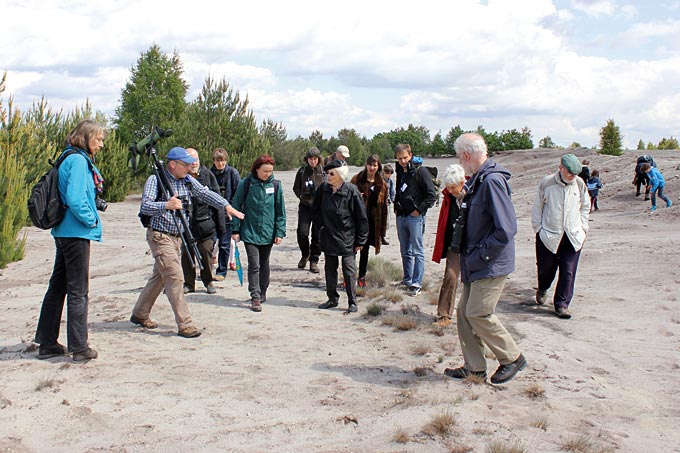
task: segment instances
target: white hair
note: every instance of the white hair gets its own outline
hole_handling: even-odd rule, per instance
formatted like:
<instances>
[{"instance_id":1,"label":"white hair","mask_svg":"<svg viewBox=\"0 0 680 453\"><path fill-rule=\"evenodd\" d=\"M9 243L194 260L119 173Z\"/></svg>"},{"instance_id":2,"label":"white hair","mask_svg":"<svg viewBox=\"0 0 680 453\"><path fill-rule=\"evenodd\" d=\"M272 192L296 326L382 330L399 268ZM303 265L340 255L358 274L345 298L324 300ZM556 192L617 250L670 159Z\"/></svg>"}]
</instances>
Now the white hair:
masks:
<instances>
[{"instance_id":1,"label":"white hair","mask_svg":"<svg viewBox=\"0 0 680 453\"><path fill-rule=\"evenodd\" d=\"M465 172L462 166L458 164L450 164L446 169L442 178L442 181L446 186L451 185L459 185L460 183L465 181Z\"/></svg>"},{"instance_id":2,"label":"white hair","mask_svg":"<svg viewBox=\"0 0 680 453\"><path fill-rule=\"evenodd\" d=\"M343 165L334 169L340 177L344 183L345 180L346 181L349 175L349 169L347 165Z\"/></svg>"},{"instance_id":3,"label":"white hair","mask_svg":"<svg viewBox=\"0 0 680 453\"><path fill-rule=\"evenodd\" d=\"M473 133L466 133L458 137L454 143L454 147L456 154L460 154L462 152L467 152L474 155L482 155L486 156L488 149L483 137L477 133L471 132Z\"/></svg>"}]
</instances>

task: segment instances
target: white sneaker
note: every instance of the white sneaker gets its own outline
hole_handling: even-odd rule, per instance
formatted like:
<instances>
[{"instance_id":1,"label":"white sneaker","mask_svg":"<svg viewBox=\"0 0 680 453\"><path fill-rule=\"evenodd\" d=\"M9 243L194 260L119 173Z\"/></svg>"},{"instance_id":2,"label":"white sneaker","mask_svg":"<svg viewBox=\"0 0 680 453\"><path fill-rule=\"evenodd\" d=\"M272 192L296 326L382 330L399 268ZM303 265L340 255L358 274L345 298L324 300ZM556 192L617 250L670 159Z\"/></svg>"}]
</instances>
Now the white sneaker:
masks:
<instances>
[{"instance_id":1,"label":"white sneaker","mask_svg":"<svg viewBox=\"0 0 680 453\"><path fill-rule=\"evenodd\" d=\"M414 297L420 294L421 293L421 289L422 288L413 286L409 288L408 293L410 296Z\"/></svg>"}]
</instances>

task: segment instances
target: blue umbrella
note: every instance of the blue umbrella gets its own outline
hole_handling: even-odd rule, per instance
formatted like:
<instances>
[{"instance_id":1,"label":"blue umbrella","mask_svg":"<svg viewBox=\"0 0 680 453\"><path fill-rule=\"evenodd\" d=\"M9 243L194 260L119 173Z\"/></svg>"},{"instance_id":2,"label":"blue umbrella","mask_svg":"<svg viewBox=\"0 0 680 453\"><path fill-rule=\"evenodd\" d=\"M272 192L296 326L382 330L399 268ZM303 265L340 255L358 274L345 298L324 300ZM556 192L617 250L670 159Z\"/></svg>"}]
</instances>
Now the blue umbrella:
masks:
<instances>
[{"instance_id":1,"label":"blue umbrella","mask_svg":"<svg viewBox=\"0 0 680 453\"><path fill-rule=\"evenodd\" d=\"M235 243L235 253L234 255L236 270L239 280L241 286L243 286L243 271L240 259L240 254L238 248Z\"/></svg>"}]
</instances>

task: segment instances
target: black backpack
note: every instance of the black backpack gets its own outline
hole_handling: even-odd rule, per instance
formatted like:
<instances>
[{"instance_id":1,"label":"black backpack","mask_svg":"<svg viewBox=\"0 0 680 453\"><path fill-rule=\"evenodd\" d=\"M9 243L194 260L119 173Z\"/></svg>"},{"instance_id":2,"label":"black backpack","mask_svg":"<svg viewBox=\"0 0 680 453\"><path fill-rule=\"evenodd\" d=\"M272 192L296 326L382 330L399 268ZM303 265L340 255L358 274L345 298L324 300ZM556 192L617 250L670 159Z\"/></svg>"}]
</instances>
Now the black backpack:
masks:
<instances>
[{"instance_id":1,"label":"black backpack","mask_svg":"<svg viewBox=\"0 0 680 453\"><path fill-rule=\"evenodd\" d=\"M65 215L67 207L62 201L59 192L59 182L58 171L59 167L65 158L74 153L79 153L74 149L67 149L54 163L50 160L52 168L45 173L33 187L28 202L28 209L30 218L34 226L44 230L50 229L59 224L63 219ZM91 171L93 171L91 161L87 160Z\"/></svg>"}]
</instances>

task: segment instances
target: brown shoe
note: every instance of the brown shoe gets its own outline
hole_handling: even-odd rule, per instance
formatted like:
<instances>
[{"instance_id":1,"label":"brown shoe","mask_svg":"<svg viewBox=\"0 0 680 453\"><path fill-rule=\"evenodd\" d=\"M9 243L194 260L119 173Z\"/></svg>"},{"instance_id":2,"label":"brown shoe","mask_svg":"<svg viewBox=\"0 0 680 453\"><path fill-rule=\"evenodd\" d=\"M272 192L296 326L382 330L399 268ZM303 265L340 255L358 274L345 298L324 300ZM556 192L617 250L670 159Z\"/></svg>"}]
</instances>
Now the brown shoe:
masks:
<instances>
[{"instance_id":1,"label":"brown shoe","mask_svg":"<svg viewBox=\"0 0 680 453\"><path fill-rule=\"evenodd\" d=\"M251 310L255 312L260 312L262 311L262 307L260 301L255 299L254 298L251 302Z\"/></svg>"},{"instance_id":2,"label":"brown shoe","mask_svg":"<svg viewBox=\"0 0 680 453\"><path fill-rule=\"evenodd\" d=\"M535 300L536 298L536 303L539 305L544 305L546 302L546 297L547 291L545 291L537 290Z\"/></svg>"},{"instance_id":3,"label":"brown shoe","mask_svg":"<svg viewBox=\"0 0 680 453\"><path fill-rule=\"evenodd\" d=\"M316 262L310 262L310 266L309 268L310 272L318 274L320 271Z\"/></svg>"},{"instance_id":4,"label":"brown shoe","mask_svg":"<svg viewBox=\"0 0 680 453\"><path fill-rule=\"evenodd\" d=\"M437 326L443 328L447 327L453 323L453 322L450 318L446 317L441 317L433 324Z\"/></svg>"},{"instance_id":5,"label":"brown shoe","mask_svg":"<svg viewBox=\"0 0 680 453\"><path fill-rule=\"evenodd\" d=\"M225 280L225 276L220 274L216 274L213 278L214 281L223 281Z\"/></svg>"},{"instance_id":6,"label":"brown shoe","mask_svg":"<svg viewBox=\"0 0 680 453\"><path fill-rule=\"evenodd\" d=\"M193 338L197 337L201 335L201 332L194 326L189 326L187 327L178 331L178 336L180 336L186 338Z\"/></svg>"},{"instance_id":7,"label":"brown shoe","mask_svg":"<svg viewBox=\"0 0 680 453\"><path fill-rule=\"evenodd\" d=\"M133 324L136 324L148 329L153 329L157 328L157 323L150 319L147 319L143 320L139 318L138 319L135 315L131 315L130 320Z\"/></svg>"}]
</instances>

